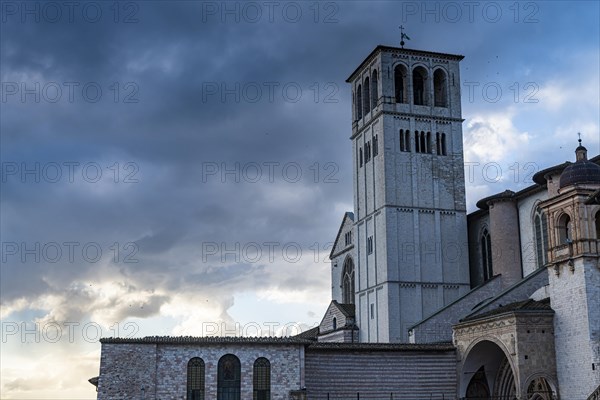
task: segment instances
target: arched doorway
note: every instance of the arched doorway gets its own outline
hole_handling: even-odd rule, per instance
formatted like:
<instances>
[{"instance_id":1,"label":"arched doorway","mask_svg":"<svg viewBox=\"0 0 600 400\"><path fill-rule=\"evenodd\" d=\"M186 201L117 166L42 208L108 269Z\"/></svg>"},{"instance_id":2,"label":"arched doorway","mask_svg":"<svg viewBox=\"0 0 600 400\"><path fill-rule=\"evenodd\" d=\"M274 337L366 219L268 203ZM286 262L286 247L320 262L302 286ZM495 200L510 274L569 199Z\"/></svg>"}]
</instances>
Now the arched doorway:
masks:
<instances>
[{"instance_id":1,"label":"arched doorway","mask_svg":"<svg viewBox=\"0 0 600 400\"><path fill-rule=\"evenodd\" d=\"M472 377L466 392L466 399L489 400L490 392L485 374L484 367L481 367L473 377Z\"/></svg>"},{"instance_id":2,"label":"arched doorway","mask_svg":"<svg viewBox=\"0 0 600 400\"><path fill-rule=\"evenodd\" d=\"M499 345L490 340L484 340L477 343L469 350L462 367L460 379L460 398L467 400L487 400L491 399L512 400L516 399L517 393L513 369L505 352Z\"/></svg>"},{"instance_id":3,"label":"arched doorway","mask_svg":"<svg viewBox=\"0 0 600 400\"><path fill-rule=\"evenodd\" d=\"M555 393L552 388L548 381L543 377L538 377L530 382L527 389L527 400L555 400Z\"/></svg>"}]
</instances>

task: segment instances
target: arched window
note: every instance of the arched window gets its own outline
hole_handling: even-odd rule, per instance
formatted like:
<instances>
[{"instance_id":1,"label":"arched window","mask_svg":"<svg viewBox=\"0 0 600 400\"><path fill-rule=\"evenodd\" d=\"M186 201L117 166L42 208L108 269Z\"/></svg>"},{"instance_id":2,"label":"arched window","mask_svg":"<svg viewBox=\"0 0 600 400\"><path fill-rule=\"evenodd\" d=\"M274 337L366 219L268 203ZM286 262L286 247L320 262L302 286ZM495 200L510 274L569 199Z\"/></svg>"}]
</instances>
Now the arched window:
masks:
<instances>
[{"instance_id":1,"label":"arched window","mask_svg":"<svg viewBox=\"0 0 600 400\"><path fill-rule=\"evenodd\" d=\"M369 113L371 107L370 106L370 90L369 77L367 77L364 82L363 91L363 97L362 95L363 101L363 116L366 116L367 113Z\"/></svg>"},{"instance_id":2,"label":"arched window","mask_svg":"<svg viewBox=\"0 0 600 400\"><path fill-rule=\"evenodd\" d=\"M409 132L402 129L401 128L399 133L400 143L400 151L401 151L405 152L410 151L410 143Z\"/></svg>"},{"instance_id":3,"label":"arched window","mask_svg":"<svg viewBox=\"0 0 600 400\"><path fill-rule=\"evenodd\" d=\"M548 241L547 220L546 215L541 211L543 210L538 209L535 214L534 221L535 238L536 246L537 264L538 268L543 267L547 262Z\"/></svg>"},{"instance_id":4,"label":"arched window","mask_svg":"<svg viewBox=\"0 0 600 400\"><path fill-rule=\"evenodd\" d=\"M361 147L359 150L359 166L362 167L363 165L363 151Z\"/></svg>"},{"instance_id":5,"label":"arched window","mask_svg":"<svg viewBox=\"0 0 600 400\"><path fill-rule=\"evenodd\" d=\"M442 155L447 155L446 146L446 135L447 134L443 133L441 135L441 147Z\"/></svg>"},{"instance_id":6,"label":"arched window","mask_svg":"<svg viewBox=\"0 0 600 400\"><path fill-rule=\"evenodd\" d=\"M426 70L422 67L418 67L413 70L413 100L415 105L427 105L427 95L425 82L426 82L427 75Z\"/></svg>"},{"instance_id":7,"label":"arched window","mask_svg":"<svg viewBox=\"0 0 600 400\"><path fill-rule=\"evenodd\" d=\"M571 221L569 215L564 214L559 218L557 227L558 233L559 245L570 243L572 239Z\"/></svg>"},{"instance_id":8,"label":"arched window","mask_svg":"<svg viewBox=\"0 0 600 400\"><path fill-rule=\"evenodd\" d=\"M217 390L217 400L240 400L241 372L241 364L239 359L234 355L229 354L222 356L218 363Z\"/></svg>"},{"instance_id":9,"label":"arched window","mask_svg":"<svg viewBox=\"0 0 600 400\"><path fill-rule=\"evenodd\" d=\"M371 89L371 108L373 108L377 107L379 95L378 97L378 75L377 70L374 70L372 74L371 83L372 88Z\"/></svg>"},{"instance_id":10,"label":"arched window","mask_svg":"<svg viewBox=\"0 0 600 400\"><path fill-rule=\"evenodd\" d=\"M415 152L419 153L420 151L420 136L418 131L415 131Z\"/></svg>"},{"instance_id":11,"label":"arched window","mask_svg":"<svg viewBox=\"0 0 600 400\"><path fill-rule=\"evenodd\" d=\"M487 281L493 277L492 258L491 242L491 238L489 233L487 229L484 229L481 236L480 240L481 252L481 259L483 271L484 281Z\"/></svg>"},{"instance_id":12,"label":"arched window","mask_svg":"<svg viewBox=\"0 0 600 400\"><path fill-rule=\"evenodd\" d=\"M336 317L333 317L332 322L332 329L335 330L337 329L337 321Z\"/></svg>"},{"instance_id":13,"label":"arched window","mask_svg":"<svg viewBox=\"0 0 600 400\"><path fill-rule=\"evenodd\" d=\"M600 209L597 213L596 211L595 222L595 227L596 235L596 239L600 240Z\"/></svg>"},{"instance_id":14,"label":"arched window","mask_svg":"<svg viewBox=\"0 0 600 400\"><path fill-rule=\"evenodd\" d=\"M356 93L357 98L356 103L356 117L359 121L362 117L362 87L359 83L357 90L357 95Z\"/></svg>"},{"instance_id":15,"label":"arched window","mask_svg":"<svg viewBox=\"0 0 600 400\"><path fill-rule=\"evenodd\" d=\"M270 369L270 363L268 359L262 357L257 359L254 363L253 372L253 400L271 400L270 391L271 384Z\"/></svg>"},{"instance_id":16,"label":"arched window","mask_svg":"<svg viewBox=\"0 0 600 400\"><path fill-rule=\"evenodd\" d=\"M440 133L438 132L436 132L436 153L437 155L441 155L441 142Z\"/></svg>"},{"instance_id":17,"label":"arched window","mask_svg":"<svg viewBox=\"0 0 600 400\"><path fill-rule=\"evenodd\" d=\"M396 103L407 103L408 101L406 79L406 68L402 65L397 65L394 70L395 95L395 99Z\"/></svg>"},{"instance_id":18,"label":"arched window","mask_svg":"<svg viewBox=\"0 0 600 400\"><path fill-rule=\"evenodd\" d=\"M426 137L427 153L431 153L431 133L429 132L427 132Z\"/></svg>"},{"instance_id":19,"label":"arched window","mask_svg":"<svg viewBox=\"0 0 600 400\"><path fill-rule=\"evenodd\" d=\"M441 69L437 69L434 73L434 105L438 107L447 107L447 102L446 87L447 83L446 76L445 72Z\"/></svg>"},{"instance_id":20,"label":"arched window","mask_svg":"<svg viewBox=\"0 0 600 400\"><path fill-rule=\"evenodd\" d=\"M189 360L187 367L187 400L205 400L205 362L200 358L196 357Z\"/></svg>"},{"instance_id":21,"label":"arched window","mask_svg":"<svg viewBox=\"0 0 600 400\"><path fill-rule=\"evenodd\" d=\"M345 304L354 304L354 290L355 286L354 282L354 265L353 261L351 257L347 257L344 263L342 274L342 302Z\"/></svg>"},{"instance_id":22,"label":"arched window","mask_svg":"<svg viewBox=\"0 0 600 400\"><path fill-rule=\"evenodd\" d=\"M425 132L423 131L421 131L420 136L420 152L425 153L427 152L426 141Z\"/></svg>"}]
</instances>

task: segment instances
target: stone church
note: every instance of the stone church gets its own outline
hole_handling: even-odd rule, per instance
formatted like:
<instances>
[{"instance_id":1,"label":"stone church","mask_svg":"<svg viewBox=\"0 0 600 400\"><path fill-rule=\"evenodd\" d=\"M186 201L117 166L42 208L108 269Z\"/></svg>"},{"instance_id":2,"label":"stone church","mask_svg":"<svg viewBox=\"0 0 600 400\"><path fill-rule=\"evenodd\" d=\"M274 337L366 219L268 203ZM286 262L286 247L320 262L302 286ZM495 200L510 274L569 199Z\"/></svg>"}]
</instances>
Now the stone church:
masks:
<instances>
[{"instance_id":1,"label":"stone church","mask_svg":"<svg viewBox=\"0 0 600 400\"><path fill-rule=\"evenodd\" d=\"M533 175L534 184L517 192L508 190L477 201L478 211L466 213L459 63L463 56L377 45L346 81L352 86L352 139L354 211L344 214L331 254L332 300L319 326L293 337L159 337L102 339L100 376L89 380L97 387L98 399L228 400L299 399L396 399L599 400L600 390L600 156L589 157L580 140L573 160L552 166Z\"/></svg>"}]
</instances>

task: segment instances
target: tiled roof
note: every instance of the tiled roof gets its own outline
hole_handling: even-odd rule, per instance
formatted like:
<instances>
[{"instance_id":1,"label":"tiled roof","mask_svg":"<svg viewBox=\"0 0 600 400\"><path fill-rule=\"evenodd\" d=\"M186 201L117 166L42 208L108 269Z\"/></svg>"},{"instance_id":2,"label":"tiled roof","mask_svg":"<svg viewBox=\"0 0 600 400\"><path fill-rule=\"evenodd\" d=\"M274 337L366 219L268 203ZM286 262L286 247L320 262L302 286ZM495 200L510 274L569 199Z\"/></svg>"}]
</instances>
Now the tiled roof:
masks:
<instances>
[{"instance_id":1,"label":"tiled roof","mask_svg":"<svg viewBox=\"0 0 600 400\"><path fill-rule=\"evenodd\" d=\"M141 338L104 338L100 339L100 343L121 343L144 344L233 344L306 344L311 342L308 340L296 337L239 337L217 336L198 337L186 336L150 336Z\"/></svg>"},{"instance_id":2,"label":"tiled roof","mask_svg":"<svg viewBox=\"0 0 600 400\"><path fill-rule=\"evenodd\" d=\"M549 298L539 301L528 299L528 300L511 303L504 306L500 306L496 309L479 314L473 315L460 320L460 322L466 322L511 312L518 313L525 313L533 311L539 312L538 311L554 313L550 305L550 299Z\"/></svg>"},{"instance_id":3,"label":"tiled roof","mask_svg":"<svg viewBox=\"0 0 600 400\"><path fill-rule=\"evenodd\" d=\"M317 336L319 335L319 326L312 328L300 333L300 334L294 336L294 338L309 340L317 340Z\"/></svg>"},{"instance_id":4,"label":"tiled roof","mask_svg":"<svg viewBox=\"0 0 600 400\"><path fill-rule=\"evenodd\" d=\"M331 342L316 342L307 346L307 351L315 350L316 351L446 351L455 350L455 347L450 343L424 344L396 343L353 343Z\"/></svg>"},{"instance_id":5,"label":"tiled roof","mask_svg":"<svg viewBox=\"0 0 600 400\"><path fill-rule=\"evenodd\" d=\"M355 306L354 304L350 304L338 303L338 302L334 300L333 302L343 314L347 317L354 318L355 316Z\"/></svg>"}]
</instances>

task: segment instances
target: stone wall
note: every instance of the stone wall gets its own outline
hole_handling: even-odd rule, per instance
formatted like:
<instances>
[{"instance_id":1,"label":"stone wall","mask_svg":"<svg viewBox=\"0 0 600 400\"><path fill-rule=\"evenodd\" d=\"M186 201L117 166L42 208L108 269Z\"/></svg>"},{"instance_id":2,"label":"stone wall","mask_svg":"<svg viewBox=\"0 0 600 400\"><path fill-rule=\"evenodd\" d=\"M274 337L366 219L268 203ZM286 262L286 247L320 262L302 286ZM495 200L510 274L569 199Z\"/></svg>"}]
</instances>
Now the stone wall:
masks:
<instances>
[{"instance_id":1,"label":"stone wall","mask_svg":"<svg viewBox=\"0 0 600 400\"><path fill-rule=\"evenodd\" d=\"M597 264L597 260L585 260L581 258L575 261L572 271L566 262L559 265L557 270L549 269L551 300L551 304L556 313L555 320L556 360L559 376L560 396L565 399L587 398L600 383L600 343L599 339L600 319L600 269Z\"/></svg>"},{"instance_id":2,"label":"stone wall","mask_svg":"<svg viewBox=\"0 0 600 400\"><path fill-rule=\"evenodd\" d=\"M156 360L157 348L156 344L124 344L103 343L101 350L100 372L98 386L98 400L140 400L153 398L156 388Z\"/></svg>"},{"instance_id":3,"label":"stone wall","mask_svg":"<svg viewBox=\"0 0 600 400\"><path fill-rule=\"evenodd\" d=\"M205 364L205 389L206 399L217 399L217 376L219 359L226 354L232 354L239 358L241 365L241 399L253 399L253 364L258 357L265 357L271 362L271 396L273 400L288 399L292 390L302 389L304 344L243 343L166 344L124 343L103 343L98 391L98 400L142 400L146 399L183 400L187 399L187 364L191 358L201 357Z\"/></svg>"}]
</instances>

